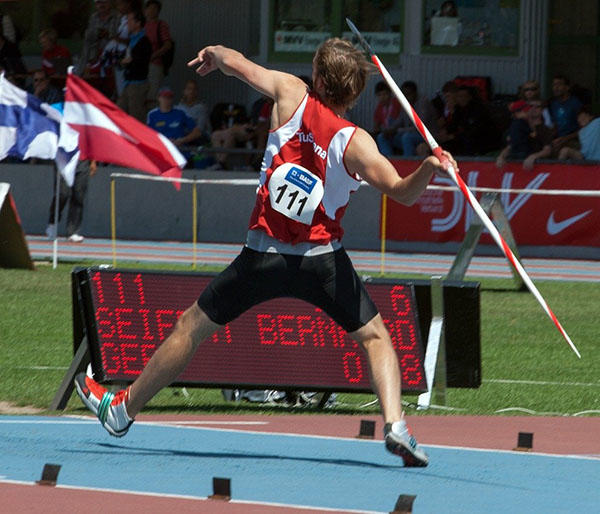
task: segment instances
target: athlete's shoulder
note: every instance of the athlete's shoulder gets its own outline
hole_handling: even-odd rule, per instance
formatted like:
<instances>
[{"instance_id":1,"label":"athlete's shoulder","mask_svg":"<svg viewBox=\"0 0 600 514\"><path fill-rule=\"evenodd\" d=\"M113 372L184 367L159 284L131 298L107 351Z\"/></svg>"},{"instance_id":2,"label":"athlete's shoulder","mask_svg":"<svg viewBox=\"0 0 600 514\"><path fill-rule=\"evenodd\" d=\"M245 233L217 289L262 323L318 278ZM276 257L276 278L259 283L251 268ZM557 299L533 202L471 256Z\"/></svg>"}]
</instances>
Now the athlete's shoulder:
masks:
<instances>
[{"instance_id":1,"label":"athlete's shoulder","mask_svg":"<svg viewBox=\"0 0 600 514\"><path fill-rule=\"evenodd\" d=\"M365 130L357 126L347 146L345 153L344 160L349 170L354 173L361 175L364 173L364 168L371 166L376 161L382 157L379 151L376 143L372 136Z\"/></svg>"},{"instance_id":2,"label":"athlete's shoulder","mask_svg":"<svg viewBox=\"0 0 600 514\"><path fill-rule=\"evenodd\" d=\"M360 127L353 125L355 129L351 142L352 147L355 151L359 153L363 151L371 150L373 146L377 147L375 141L368 131Z\"/></svg>"}]
</instances>

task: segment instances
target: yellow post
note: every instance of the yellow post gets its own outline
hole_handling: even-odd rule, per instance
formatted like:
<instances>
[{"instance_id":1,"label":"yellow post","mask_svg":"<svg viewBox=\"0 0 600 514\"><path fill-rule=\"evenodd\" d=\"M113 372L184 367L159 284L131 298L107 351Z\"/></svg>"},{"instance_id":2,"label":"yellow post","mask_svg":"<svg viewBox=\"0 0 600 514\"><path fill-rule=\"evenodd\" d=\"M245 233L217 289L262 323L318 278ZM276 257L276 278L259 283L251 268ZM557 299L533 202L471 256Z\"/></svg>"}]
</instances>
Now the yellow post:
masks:
<instances>
[{"instance_id":1,"label":"yellow post","mask_svg":"<svg viewBox=\"0 0 600 514\"><path fill-rule=\"evenodd\" d=\"M112 247L113 267L116 267L116 217L115 194L115 181L114 177L111 177L111 231Z\"/></svg>"},{"instance_id":2,"label":"yellow post","mask_svg":"<svg viewBox=\"0 0 600 514\"><path fill-rule=\"evenodd\" d=\"M381 207L381 225L380 229L381 239L381 255L380 276L384 275L385 269L385 252L386 230L387 208L387 196L384 194L382 194Z\"/></svg>"},{"instance_id":3,"label":"yellow post","mask_svg":"<svg viewBox=\"0 0 600 514\"><path fill-rule=\"evenodd\" d=\"M194 181L192 191L192 205L193 217L192 221L193 229L193 235L192 239L193 243L193 260L192 267L195 271L196 267L196 256L197 234L197 183L198 182Z\"/></svg>"}]
</instances>

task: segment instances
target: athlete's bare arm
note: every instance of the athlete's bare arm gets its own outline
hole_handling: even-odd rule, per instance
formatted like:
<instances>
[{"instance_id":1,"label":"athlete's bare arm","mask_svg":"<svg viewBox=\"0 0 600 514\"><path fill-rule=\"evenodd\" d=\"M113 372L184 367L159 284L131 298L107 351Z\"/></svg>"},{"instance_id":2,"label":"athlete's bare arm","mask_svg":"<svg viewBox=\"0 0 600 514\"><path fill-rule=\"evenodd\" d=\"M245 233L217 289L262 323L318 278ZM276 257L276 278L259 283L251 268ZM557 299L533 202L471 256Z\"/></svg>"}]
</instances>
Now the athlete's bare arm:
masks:
<instances>
[{"instance_id":1,"label":"athlete's bare arm","mask_svg":"<svg viewBox=\"0 0 600 514\"><path fill-rule=\"evenodd\" d=\"M419 197L425 189L434 173L446 175L446 167L434 156L427 157L414 172L405 178L400 177L391 162L380 153L374 140L365 130L358 128L348 146L344 159L345 165L350 172L358 174L365 181L396 201L405 205L412 205ZM454 169L458 171L457 164L448 152L444 152Z\"/></svg>"},{"instance_id":2,"label":"athlete's bare arm","mask_svg":"<svg viewBox=\"0 0 600 514\"><path fill-rule=\"evenodd\" d=\"M187 63L189 67L196 67L196 72L204 76L217 69L226 75L235 77L245 82L258 91L274 100L272 126L276 127L285 122L291 117L305 95L307 91L307 86L302 80L295 76L287 73L268 69L251 61L238 51L220 45L206 47L199 51L196 58Z\"/></svg>"}]
</instances>

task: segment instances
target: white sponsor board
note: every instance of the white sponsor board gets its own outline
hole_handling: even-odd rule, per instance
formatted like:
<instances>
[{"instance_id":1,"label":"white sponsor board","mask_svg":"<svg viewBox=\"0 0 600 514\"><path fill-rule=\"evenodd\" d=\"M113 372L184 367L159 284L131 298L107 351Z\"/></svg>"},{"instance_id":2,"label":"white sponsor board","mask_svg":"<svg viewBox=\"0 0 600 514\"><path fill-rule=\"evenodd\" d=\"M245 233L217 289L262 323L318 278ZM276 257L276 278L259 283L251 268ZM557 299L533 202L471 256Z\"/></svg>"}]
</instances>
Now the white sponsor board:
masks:
<instances>
[{"instance_id":1,"label":"white sponsor board","mask_svg":"<svg viewBox=\"0 0 600 514\"><path fill-rule=\"evenodd\" d=\"M329 32L311 32L289 31L276 31L274 35L274 50L277 52L314 52L321 43L333 35Z\"/></svg>"},{"instance_id":2,"label":"white sponsor board","mask_svg":"<svg viewBox=\"0 0 600 514\"><path fill-rule=\"evenodd\" d=\"M402 35L398 32L361 32L362 35L372 48L375 53L380 54L396 54L400 53L401 47L401 41ZM356 45L358 44L358 40L351 31L343 32L343 38L351 41Z\"/></svg>"}]
</instances>

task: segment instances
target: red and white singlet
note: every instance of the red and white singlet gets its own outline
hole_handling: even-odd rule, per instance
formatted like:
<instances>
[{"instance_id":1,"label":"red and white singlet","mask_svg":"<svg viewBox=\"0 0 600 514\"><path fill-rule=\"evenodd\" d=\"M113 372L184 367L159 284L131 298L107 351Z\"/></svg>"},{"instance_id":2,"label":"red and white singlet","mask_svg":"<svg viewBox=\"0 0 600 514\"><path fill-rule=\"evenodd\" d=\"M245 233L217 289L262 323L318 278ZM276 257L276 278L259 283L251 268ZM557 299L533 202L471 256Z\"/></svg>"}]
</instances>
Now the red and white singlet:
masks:
<instances>
[{"instance_id":1,"label":"red and white singlet","mask_svg":"<svg viewBox=\"0 0 600 514\"><path fill-rule=\"evenodd\" d=\"M311 93L305 96L290 120L269 134L261 170L256 202L249 224L250 235L259 231L276 240L291 245L306 243L311 246L330 245L341 240L343 232L340 222L352 193L360 186L360 177L350 175L343 162L345 151L356 129L354 124L337 116L334 112L323 104L315 94Z\"/></svg>"}]
</instances>

